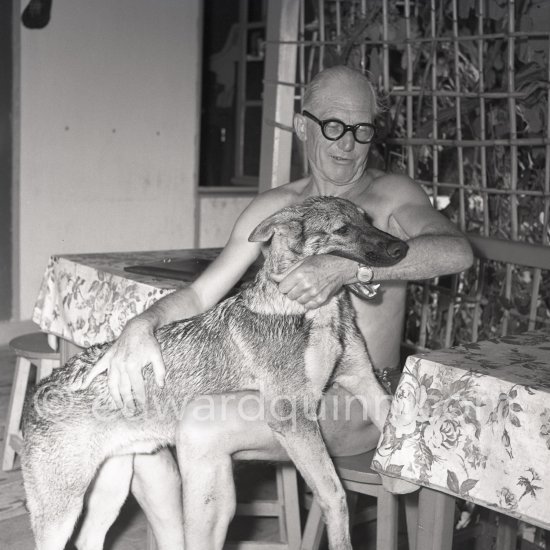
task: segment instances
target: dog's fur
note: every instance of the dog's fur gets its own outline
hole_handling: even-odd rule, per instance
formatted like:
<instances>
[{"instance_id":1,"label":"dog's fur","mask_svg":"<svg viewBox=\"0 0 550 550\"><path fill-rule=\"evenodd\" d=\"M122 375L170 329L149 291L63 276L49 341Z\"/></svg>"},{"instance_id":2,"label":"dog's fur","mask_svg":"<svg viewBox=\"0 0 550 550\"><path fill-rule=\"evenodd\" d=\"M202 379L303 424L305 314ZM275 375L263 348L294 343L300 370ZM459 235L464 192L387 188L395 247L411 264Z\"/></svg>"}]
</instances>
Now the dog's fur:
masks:
<instances>
[{"instance_id":1,"label":"dog's fur","mask_svg":"<svg viewBox=\"0 0 550 550\"><path fill-rule=\"evenodd\" d=\"M386 395L376 378L361 335L355 321L355 314L348 292L340 292L321 308L309 311L280 293L268 273L281 272L300 259L315 254L335 254L374 266L385 266L397 263L406 254L407 244L371 226L363 211L347 200L331 197L318 197L283 209L260 224L249 237L251 241L270 243L265 249L265 263L254 281L238 293L202 314L164 326L155 332L167 368L164 388L156 386L150 367L145 370L147 403L131 417L117 409L109 393L106 374L102 374L85 390L71 391L108 348L107 344L93 346L73 358L39 385L33 398L28 400L24 418L24 447L22 465L28 507L38 550L62 549L69 538L82 508L84 494L102 463L110 456L151 451L175 443L178 418L189 400L199 395L259 389L265 400L267 421L322 505L327 525L331 549L351 549L345 495L322 439L315 416L322 394L329 381L336 381L353 393L365 397L371 419L380 429L387 413ZM295 407L290 416L288 406Z\"/></svg>"}]
</instances>

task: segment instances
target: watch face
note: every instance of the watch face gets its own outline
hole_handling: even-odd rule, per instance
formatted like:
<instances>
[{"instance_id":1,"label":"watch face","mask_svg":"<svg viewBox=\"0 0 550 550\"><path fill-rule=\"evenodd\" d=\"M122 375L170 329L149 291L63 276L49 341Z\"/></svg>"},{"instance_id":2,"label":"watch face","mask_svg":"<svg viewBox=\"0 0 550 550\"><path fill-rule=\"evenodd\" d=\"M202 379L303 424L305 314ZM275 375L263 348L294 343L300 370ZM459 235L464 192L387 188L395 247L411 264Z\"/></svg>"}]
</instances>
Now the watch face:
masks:
<instances>
[{"instance_id":1,"label":"watch face","mask_svg":"<svg viewBox=\"0 0 550 550\"><path fill-rule=\"evenodd\" d=\"M359 282L364 283L369 283L372 281L373 275L373 269L368 266L360 265L358 268L357 274L357 278Z\"/></svg>"}]
</instances>

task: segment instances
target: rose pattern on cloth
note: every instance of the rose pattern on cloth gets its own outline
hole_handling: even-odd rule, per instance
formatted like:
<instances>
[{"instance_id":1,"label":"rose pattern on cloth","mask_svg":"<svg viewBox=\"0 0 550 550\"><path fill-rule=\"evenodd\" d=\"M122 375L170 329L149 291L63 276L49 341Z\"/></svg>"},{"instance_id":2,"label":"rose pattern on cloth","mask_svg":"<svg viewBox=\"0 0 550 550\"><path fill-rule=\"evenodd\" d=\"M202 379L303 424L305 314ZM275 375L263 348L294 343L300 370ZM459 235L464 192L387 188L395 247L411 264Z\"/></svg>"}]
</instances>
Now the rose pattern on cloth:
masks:
<instances>
[{"instance_id":1,"label":"rose pattern on cloth","mask_svg":"<svg viewBox=\"0 0 550 550\"><path fill-rule=\"evenodd\" d=\"M541 418L540 435L544 440L548 449L550 449L550 409L546 408L541 412L540 416Z\"/></svg>"},{"instance_id":2,"label":"rose pattern on cloth","mask_svg":"<svg viewBox=\"0 0 550 550\"><path fill-rule=\"evenodd\" d=\"M397 476L506 513L546 529L550 528L550 335L537 332L503 338L409 357L394 395L390 412L371 467L379 472Z\"/></svg>"},{"instance_id":3,"label":"rose pattern on cloth","mask_svg":"<svg viewBox=\"0 0 550 550\"><path fill-rule=\"evenodd\" d=\"M159 299L177 289L187 286L189 282L129 273L124 270L126 266L149 263L168 258L184 259L191 258L214 259L219 251L215 249L139 252L52 256L49 260L35 305L32 319L44 331L66 339L82 347L113 340L119 335L128 320L142 312Z\"/></svg>"}]
</instances>

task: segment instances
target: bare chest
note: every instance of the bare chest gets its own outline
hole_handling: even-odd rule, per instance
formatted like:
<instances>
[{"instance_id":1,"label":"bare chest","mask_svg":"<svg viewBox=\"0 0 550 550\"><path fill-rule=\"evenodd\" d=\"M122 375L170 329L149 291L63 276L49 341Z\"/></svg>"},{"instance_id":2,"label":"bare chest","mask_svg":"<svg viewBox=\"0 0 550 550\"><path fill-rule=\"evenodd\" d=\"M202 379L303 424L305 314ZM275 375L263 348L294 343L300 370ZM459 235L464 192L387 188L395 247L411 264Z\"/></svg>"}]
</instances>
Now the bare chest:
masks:
<instances>
[{"instance_id":1,"label":"bare chest","mask_svg":"<svg viewBox=\"0 0 550 550\"><path fill-rule=\"evenodd\" d=\"M383 282L380 291L375 299L366 301L352 296L352 303L356 312L356 322L364 339L370 356L375 368L380 371L386 368L394 368L399 366L400 356L400 347L403 333L405 313L406 283L397 281Z\"/></svg>"}]
</instances>

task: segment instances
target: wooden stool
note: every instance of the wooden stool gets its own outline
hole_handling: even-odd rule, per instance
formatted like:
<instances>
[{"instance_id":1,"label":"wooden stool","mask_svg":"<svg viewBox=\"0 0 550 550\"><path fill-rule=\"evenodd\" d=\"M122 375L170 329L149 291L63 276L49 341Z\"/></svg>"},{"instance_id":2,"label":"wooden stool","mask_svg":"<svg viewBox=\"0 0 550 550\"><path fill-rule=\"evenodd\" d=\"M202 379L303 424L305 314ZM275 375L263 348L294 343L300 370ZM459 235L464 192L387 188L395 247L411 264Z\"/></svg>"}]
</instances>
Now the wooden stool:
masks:
<instances>
[{"instance_id":1,"label":"wooden stool","mask_svg":"<svg viewBox=\"0 0 550 550\"><path fill-rule=\"evenodd\" d=\"M277 517L279 525L280 542L252 541L231 541L225 544L224 548L234 550L299 550L301 543L301 530L297 474L295 467L290 463L281 463L276 465L276 476L277 500L258 500L237 505L237 515L248 516ZM153 550L157 548L151 528L148 525L147 544L147 550Z\"/></svg>"},{"instance_id":2,"label":"wooden stool","mask_svg":"<svg viewBox=\"0 0 550 550\"><path fill-rule=\"evenodd\" d=\"M11 391L5 431L2 455L2 471L13 470L15 459L15 454L21 450L22 440L20 427L23 408L29 377L31 364L36 365L36 383L50 374L53 368L59 366L59 353L53 350L48 343L48 334L38 332L24 335L11 340L9 345L17 357L14 377Z\"/></svg>"}]
</instances>

